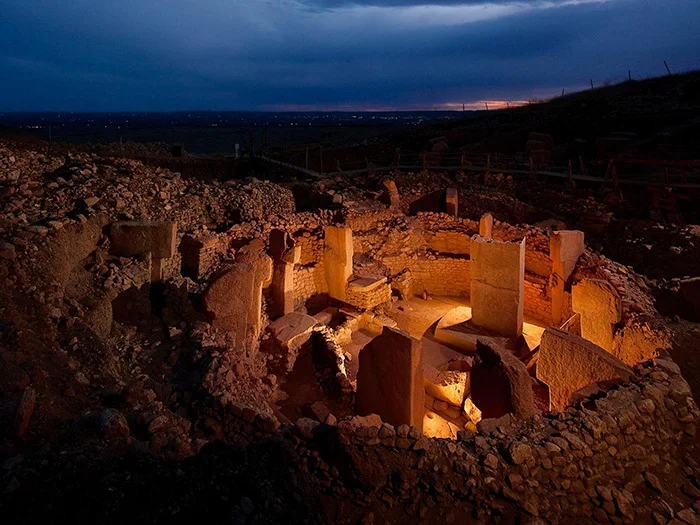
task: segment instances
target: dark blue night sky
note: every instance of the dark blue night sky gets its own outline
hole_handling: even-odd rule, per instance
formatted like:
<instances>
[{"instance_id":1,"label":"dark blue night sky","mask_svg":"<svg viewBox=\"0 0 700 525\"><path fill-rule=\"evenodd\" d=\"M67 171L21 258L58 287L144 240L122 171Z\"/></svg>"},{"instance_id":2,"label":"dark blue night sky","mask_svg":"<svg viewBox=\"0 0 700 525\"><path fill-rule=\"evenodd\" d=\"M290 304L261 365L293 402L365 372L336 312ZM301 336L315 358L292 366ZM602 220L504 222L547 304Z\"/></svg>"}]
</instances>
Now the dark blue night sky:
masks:
<instances>
[{"instance_id":1,"label":"dark blue night sky","mask_svg":"<svg viewBox=\"0 0 700 525\"><path fill-rule=\"evenodd\" d=\"M700 0L493 0L296 0L0 0L0 111L110 111L340 109L403 109L460 108L462 103L527 100L585 88L592 78L596 84L626 78L628 68L636 78L664 73L663 59L676 71L700 66Z\"/></svg>"}]
</instances>

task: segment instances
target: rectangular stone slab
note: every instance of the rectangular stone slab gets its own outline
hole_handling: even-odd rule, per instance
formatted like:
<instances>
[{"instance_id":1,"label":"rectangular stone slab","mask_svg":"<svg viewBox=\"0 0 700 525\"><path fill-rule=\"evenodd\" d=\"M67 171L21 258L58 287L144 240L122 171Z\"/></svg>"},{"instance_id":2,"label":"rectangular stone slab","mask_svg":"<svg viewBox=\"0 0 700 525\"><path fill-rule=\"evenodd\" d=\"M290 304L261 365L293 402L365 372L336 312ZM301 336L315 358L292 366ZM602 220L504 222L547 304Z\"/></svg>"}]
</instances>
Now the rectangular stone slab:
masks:
<instances>
[{"instance_id":1,"label":"rectangular stone slab","mask_svg":"<svg viewBox=\"0 0 700 525\"><path fill-rule=\"evenodd\" d=\"M585 250L584 236L584 232L576 230L561 230L550 233L550 258L552 261L552 270L559 275L566 281L572 273L579 258Z\"/></svg>"},{"instance_id":2,"label":"rectangular stone slab","mask_svg":"<svg viewBox=\"0 0 700 525\"><path fill-rule=\"evenodd\" d=\"M329 295L333 298L344 301L346 297L346 289L348 281L352 274L353 254L353 249L352 232L350 228L330 226L325 228L325 250L324 261L325 275L329 290Z\"/></svg>"},{"instance_id":3,"label":"rectangular stone slab","mask_svg":"<svg viewBox=\"0 0 700 525\"><path fill-rule=\"evenodd\" d=\"M581 314L581 333L582 337L610 352L613 350L614 326L622 320L622 307L619 295L612 285L606 281L595 279L584 279L572 286L572 310Z\"/></svg>"},{"instance_id":4,"label":"rectangular stone slab","mask_svg":"<svg viewBox=\"0 0 700 525\"><path fill-rule=\"evenodd\" d=\"M488 239L492 238L493 222L493 217L491 213L485 213L480 217L479 228L479 234L480 236Z\"/></svg>"},{"instance_id":5,"label":"rectangular stone slab","mask_svg":"<svg viewBox=\"0 0 700 525\"><path fill-rule=\"evenodd\" d=\"M360 351L356 398L357 410L359 415L378 414L384 421L396 426L403 424L413 425L422 430L424 408L423 367L423 352L421 342L403 331L385 326L383 331Z\"/></svg>"},{"instance_id":6,"label":"rectangular stone slab","mask_svg":"<svg viewBox=\"0 0 700 525\"><path fill-rule=\"evenodd\" d=\"M472 237L471 258L472 262L471 275L471 296L472 320L474 324L489 329L502 336L514 338L522 334L523 327L524 303L525 238L520 242L499 242L476 235Z\"/></svg>"},{"instance_id":7,"label":"rectangular stone slab","mask_svg":"<svg viewBox=\"0 0 700 525\"><path fill-rule=\"evenodd\" d=\"M536 374L538 379L549 386L550 410L562 410L568 406L572 394L580 389L597 382L613 380L628 380L634 371L618 359L600 347L574 334L550 327L544 333L541 341Z\"/></svg>"}]
</instances>

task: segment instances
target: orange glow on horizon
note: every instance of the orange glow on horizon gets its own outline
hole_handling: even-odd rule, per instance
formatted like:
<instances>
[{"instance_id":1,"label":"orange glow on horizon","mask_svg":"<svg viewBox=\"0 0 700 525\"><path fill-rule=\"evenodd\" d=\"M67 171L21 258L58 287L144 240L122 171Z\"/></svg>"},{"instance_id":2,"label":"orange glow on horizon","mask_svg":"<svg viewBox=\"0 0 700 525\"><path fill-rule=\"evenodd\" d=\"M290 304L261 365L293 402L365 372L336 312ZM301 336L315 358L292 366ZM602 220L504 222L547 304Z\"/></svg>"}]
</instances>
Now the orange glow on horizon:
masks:
<instances>
[{"instance_id":1,"label":"orange glow on horizon","mask_svg":"<svg viewBox=\"0 0 700 525\"><path fill-rule=\"evenodd\" d=\"M430 107L416 106L412 107L382 106L367 107L348 105L326 106L295 104L269 105L264 107L264 111L315 112L395 112L406 111L417 112L440 111L460 111L464 110L471 111L484 110L488 107L489 110L493 110L519 107L528 104L528 101L518 100L513 101L499 100L481 100L467 103L457 102L448 102L435 104Z\"/></svg>"}]
</instances>

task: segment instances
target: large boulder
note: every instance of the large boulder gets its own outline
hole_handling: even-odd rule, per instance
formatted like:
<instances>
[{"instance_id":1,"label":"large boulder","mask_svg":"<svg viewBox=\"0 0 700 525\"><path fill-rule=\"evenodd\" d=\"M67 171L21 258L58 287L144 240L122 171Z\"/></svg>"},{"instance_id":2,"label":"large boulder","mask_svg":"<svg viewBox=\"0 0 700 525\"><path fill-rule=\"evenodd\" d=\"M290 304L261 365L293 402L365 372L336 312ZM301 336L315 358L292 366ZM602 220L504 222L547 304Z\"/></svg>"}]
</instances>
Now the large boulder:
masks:
<instances>
[{"instance_id":1,"label":"large boulder","mask_svg":"<svg viewBox=\"0 0 700 525\"><path fill-rule=\"evenodd\" d=\"M479 340L477 344L477 359L471 371L471 397L473 402L482 412L484 418L498 418L508 413L512 413L515 417L522 419L535 415L534 397L532 379L529 375L526 366L508 350L497 345Z\"/></svg>"},{"instance_id":2,"label":"large boulder","mask_svg":"<svg viewBox=\"0 0 700 525\"><path fill-rule=\"evenodd\" d=\"M235 263L219 272L213 277L203 295L204 306L213 326L227 331L235 336L237 341L244 341L247 325L247 316L253 300L255 274L253 265L244 263Z\"/></svg>"},{"instance_id":3,"label":"large boulder","mask_svg":"<svg viewBox=\"0 0 700 525\"><path fill-rule=\"evenodd\" d=\"M425 366L423 373L423 383L427 394L455 406L461 407L465 397L469 392L469 373L455 370L440 371L435 368L430 366Z\"/></svg>"}]
</instances>

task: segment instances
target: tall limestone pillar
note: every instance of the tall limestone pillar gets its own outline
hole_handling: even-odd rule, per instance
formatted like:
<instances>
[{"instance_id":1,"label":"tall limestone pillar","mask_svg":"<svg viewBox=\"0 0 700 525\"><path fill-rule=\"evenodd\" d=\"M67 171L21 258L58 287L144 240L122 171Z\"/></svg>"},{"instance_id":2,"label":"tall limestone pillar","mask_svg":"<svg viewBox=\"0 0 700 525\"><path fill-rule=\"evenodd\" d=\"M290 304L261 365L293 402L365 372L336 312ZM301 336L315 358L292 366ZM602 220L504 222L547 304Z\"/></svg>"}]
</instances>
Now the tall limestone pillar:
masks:
<instances>
[{"instance_id":1,"label":"tall limestone pillar","mask_svg":"<svg viewBox=\"0 0 700 525\"><path fill-rule=\"evenodd\" d=\"M584 238L584 233L576 230L562 230L554 232L550 235L550 257L552 264L551 284L552 292L552 324L558 327L565 321L565 313L567 309L565 289L565 285L574 269L578 259L585 249Z\"/></svg>"},{"instance_id":2,"label":"tall limestone pillar","mask_svg":"<svg viewBox=\"0 0 700 525\"><path fill-rule=\"evenodd\" d=\"M357 381L356 401L358 414L362 415L377 414L384 421L396 426L403 424L413 425L422 430L424 413L423 354L422 343L403 331L385 326L381 334L375 338L360 351Z\"/></svg>"},{"instance_id":3,"label":"tall limestone pillar","mask_svg":"<svg viewBox=\"0 0 700 525\"><path fill-rule=\"evenodd\" d=\"M472 238L471 253L472 266L471 271L471 294L472 322L476 325L490 330L502 336L514 338L521 336L523 328L524 306L525 239L519 242L501 242L474 235Z\"/></svg>"},{"instance_id":4,"label":"tall limestone pillar","mask_svg":"<svg viewBox=\"0 0 700 525\"><path fill-rule=\"evenodd\" d=\"M275 315L282 316L294 311L294 265L299 262L301 253L300 248L289 234L283 230L275 229L270 232L270 253L273 260L272 292L273 307Z\"/></svg>"},{"instance_id":5,"label":"tall limestone pillar","mask_svg":"<svg viewBox=\"0 0 700 525\"><path fill-rule=\"evenodd\" d=\"M350 228L330 226L325 228L325 252L324 261L325 275L328 286L330 296L341 301L345 301L347 284L352 274L353 255L352 232Z\"/></svg>"}]
</instances>

